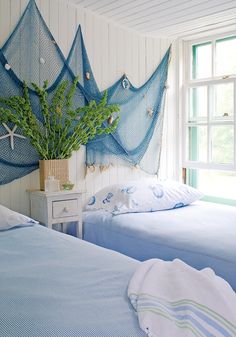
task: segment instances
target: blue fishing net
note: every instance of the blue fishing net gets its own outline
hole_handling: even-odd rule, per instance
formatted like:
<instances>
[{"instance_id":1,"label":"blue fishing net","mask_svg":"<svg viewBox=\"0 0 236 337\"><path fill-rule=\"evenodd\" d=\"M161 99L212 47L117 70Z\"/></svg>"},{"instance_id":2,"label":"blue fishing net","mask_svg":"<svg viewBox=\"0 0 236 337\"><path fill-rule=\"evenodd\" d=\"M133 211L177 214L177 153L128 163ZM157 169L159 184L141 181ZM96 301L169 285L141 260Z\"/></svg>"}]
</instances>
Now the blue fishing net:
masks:
<instances>
[{"instance_id":1,"label":"blue fishing net","mask_svg":"<svg viewBox=\"0 0 236 337\"><path fill-rule=\"evenodd\" d=\"M89 142L87 146L87 165L94 165L98 164L106 166L112 163L117 163L117 157L121 159L121 164L128 163L134 166L138 166L147 172L153 174L157 173L161 147L161 142L163 122L163 99L166 88L166 83L170 50L168 50L165 55L160 64L149 80L144 85L139 88L135 88L130 82L126 76L124 76L108 89L108 103L116 103L120 105L120 114L121 118L116 131L112 134L100 136ZM152 138L155 145L154 148L151 143ZM143 159L146 152L146 160Z\"/></svg>"},{"instance_id":2,"label":"blue fishing net","mask_svg":"<svg viewBox=\"0 0 236 337\"><path fill-rule=\"evenodd\" d=\"M34 0L31 0L16 27L0 51L0 97L7 97L22 94L23 81L27 81L30 91L30 98L34 113L42 121L42 116L38 99L31 85L32 81L41 87L46 79L49 84L47 89L50 101L58 84L63 80L67 80L70 85L78 74L79 80L74 99L74 107L83 106L93 99L98 102L103 94L98 88L89 62L80 27L78 29L67 60L66 60L43 19L36 5ZM163 101L166 81L170 48L157 69L148 81L141 88L135 88L124 75L112 87L108 88L108 103L118 103L121 108L121 118L118 128L113 134L97 137L87 144L87 156L86 161L87 165L108 165L120 159L123 163L138 165L149 173L157 173L161 144L161 139L163 119ZM0 184L4 184L21 177L38 168L39 156L27 139L23 138L21 130L10 123L0 126ZM111 120L117 116L111 116Z\"/></svg>"}]
</instances>

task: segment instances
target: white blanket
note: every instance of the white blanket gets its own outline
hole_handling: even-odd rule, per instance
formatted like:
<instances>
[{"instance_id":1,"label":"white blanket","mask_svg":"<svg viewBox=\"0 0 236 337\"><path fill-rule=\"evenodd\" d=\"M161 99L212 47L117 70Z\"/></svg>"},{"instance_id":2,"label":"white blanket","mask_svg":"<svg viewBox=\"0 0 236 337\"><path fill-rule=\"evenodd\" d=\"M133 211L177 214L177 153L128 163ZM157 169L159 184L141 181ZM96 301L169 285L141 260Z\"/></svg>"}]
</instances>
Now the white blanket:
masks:
<instances>
[{"instance_id":1,"label":"white blanket","mask_svg":"<svg viewBox=\"0 0 236 337\"><path fill-rule=\"evenodd\" d=\"M156 259L152 259L142 263L135 273L130 281L128 289L128 295L134 308L137 313L141 329L146 332L149 337L185 337L189 336L206 337L236 337L236 295L228 283L218 276L209 268L199 271L189 266L180 260L176 260L169 262Z\"/></svg>"}]
</instances>

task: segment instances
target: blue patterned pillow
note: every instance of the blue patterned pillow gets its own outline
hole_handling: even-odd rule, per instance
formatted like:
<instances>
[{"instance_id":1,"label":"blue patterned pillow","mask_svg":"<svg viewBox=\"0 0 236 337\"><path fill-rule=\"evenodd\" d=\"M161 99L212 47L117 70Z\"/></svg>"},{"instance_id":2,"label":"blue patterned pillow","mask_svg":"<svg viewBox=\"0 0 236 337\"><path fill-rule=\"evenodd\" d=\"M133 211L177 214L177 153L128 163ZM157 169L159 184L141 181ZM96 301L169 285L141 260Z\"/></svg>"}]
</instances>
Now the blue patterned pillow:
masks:
<instances>
[{"instance_id":1,"label":"blue patterned pillow","mask_svg":"<svg viewBox=\"0 0 236 337\"><path fill-rule=\"evenodd\" d=\"M199 191L187 185L173 181L158 181L155 179L144 179L139 181L133 181L126 183L109 186L101 190L92 197L86 207L86 210L97 210L102 209L111 213L114 215L131 212L150 212L177 208L185 206L203 197L203 194Z\"/></svg>"}]
</instances>

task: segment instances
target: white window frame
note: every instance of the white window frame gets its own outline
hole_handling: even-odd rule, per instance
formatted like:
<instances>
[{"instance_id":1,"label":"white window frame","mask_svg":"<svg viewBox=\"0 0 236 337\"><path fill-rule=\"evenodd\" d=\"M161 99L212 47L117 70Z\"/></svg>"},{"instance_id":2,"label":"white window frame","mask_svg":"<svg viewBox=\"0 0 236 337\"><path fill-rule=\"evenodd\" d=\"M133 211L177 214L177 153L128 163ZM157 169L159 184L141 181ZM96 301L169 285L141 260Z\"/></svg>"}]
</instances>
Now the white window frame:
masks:
<instances>
[{"instance_id":1,"label":"white window frame","mask_svg":"<svg viewBox=\"0 0 236 337\"><path fill-rule=\"evenodd\" d=\"M182 167L192 169L207 169L227 171L236 171L236 74L232 75L225 74L224 76L213 76L209 78L199 79L191 79L192 49L193 45L206 43L208 42L212 42L212 74L214 74L215 66L215 50L216 40L232 36L236 36L236 31L227 33L192 40L184 42L183 49L184 64L183 67L183 90L182 109L183 113L182 118ZM234 119L233 123L230 121L210 121L209 100L208 101L208 112L207 123L203 122L203 125L206 125L208 129L207 138L208 136L208 151L207 158L208 162L192 161L188 160L187 135L187 130L190 125L187 120L189 106L189 96L190 88L205 85L209 89L209 85L220 84L221 83L234 83ZM229 124L234 126L234 162L231 164L218 164L210 162L211 144L210 145L211 136L209 131L211 125L229 125ZM191 123L191 126L201 125L201 122ZM209 98L209 91L208 96Z\"/></svg>"}]
</instances>

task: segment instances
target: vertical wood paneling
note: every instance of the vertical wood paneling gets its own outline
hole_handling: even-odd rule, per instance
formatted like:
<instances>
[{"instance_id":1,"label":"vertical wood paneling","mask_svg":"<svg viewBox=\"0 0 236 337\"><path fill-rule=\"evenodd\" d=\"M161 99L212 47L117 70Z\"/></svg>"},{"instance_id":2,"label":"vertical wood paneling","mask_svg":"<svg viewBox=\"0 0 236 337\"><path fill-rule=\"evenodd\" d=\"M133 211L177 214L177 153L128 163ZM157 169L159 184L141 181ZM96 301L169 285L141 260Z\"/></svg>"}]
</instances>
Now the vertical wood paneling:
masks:
<instances>
[{"instance_id":1,"label":"vertical wood paneling","mask_svg":"<svg viewBox=\"0 0 236 337\"><path fill-rule=\"evenodd\" d=\"M11 0L10 5L10 30L13 30L16 22L17 22L18 19L21 13L21 5L20 1L19 1L15 3L14 4Z\"/></svg>"},{"instance_id":2,"label":"vertical wood paneling","mask_svg":"<svg viewBox=\"0 0 236 337\"><path fill-rule=\"evenodd\" d=\"M1 0L0 3L0 13L1 17L0 24L0 40L1 46L5 43L9 35L9 33L11 30L11 2L8 0Z\"/></svg>"},{"instance_id":3,"label":"vertical wood paneling","mask_svg":"<svg viewBox=\"0 0 236 337\"><path fill-rule=\"evenodd\" d=\"M67 56L68 50L67 51L68 46L67 42L68 36L67 37L68 24L67 26L68 21L68 17L67 6L66 2L62 1L59 1L59 13L58 32L59 36L58 37L58 42L61 50L65 57Z\"/></svg>"},{"instance_id":4,"label":"vertical wood paneling","mask_svg":"<svg viewBox=\"0 0 236 337\"><path fill-rule=\"evenodd\" d=\"M84 36L85 34L85 29L86 31L85 22L85 13L81 8L77 8L76 11L76 24L77 26L80 25L83 33ZM72 8L70 9L74 11L75 9L74 7L70 7Z\"/></svg>"},{"instance_id":5,"label":"vertical wood paneling","mask_svg":"<svg viewBox=\"0 0 236 337\"><path fill-rule=\"evenodd\" d=\"M139 38L138 56L139 66L139 86L140 86L145 82L146 78L146 55L145 50L146 52L145 38L146 37L142 36L140 37Z\"/></svg>"},{"instance_id":6,"label":"vertical wood paneling","mask_svg":"<svg viewBox=\"0 0 236 337\"><path fill-rule=\"evenodd\" d=\"M48 1L41 0L37 2L39 8L43 18L48 26L50 26L50 2Z\"/></svg>"},{"instance_id":7,"label":"vertical wood paneling","mask_svg":"<svg viewBox=\"0 0 236 337\"><path fill-rule=\"evenodd\" d=\"M87 51L99 88L104 89L114 83L125 72L134 86L141 86L152 73L160 61L169 44L169 40L163 40L142 36L124 29L93 14L79 7L75 7L62 0L37 0L37 4L55 39L58 43L64 55L67 56L78 25L81 25ZM102 172L97 168L93 174L90 170L85 177L85 147L82 147L78 152L74 153L70 161L70 178L79 188L88 190L84 197L84 201L93 193L104 186L118 182L129 178L134 179L144 175L139 169L120 166L114 166ZM165 119L165 130L163 143L161 176L175 177L176 173L176 157L174 157L176 140L172 138L176 136L177 121L175 102L174 76L170 75L171 87L168 93L168 109ZM39 189L39 176L37 170L28 175L9 184L0 187L0 203L29 215L29 196L25 189ZM27 4L29 0L0 0L0 44L2 45L9 35Z\"/></svg>"},{"instance_id":8,"label":"vertical wood paneling","mask_svg":"<svg viewBox=\"0 0 236 337\"><path fill-rule=\"evenodd\" d=\"M59 40L59 22L62 26L63 24L59 19L59 1L57 0L49 0L50 11L49 16L49 27L52 34L56 42L60 41Z\"/></svg>"},{"instance_id":9,"label":"vertical wood paneling","mask_svg":"<svg viewBox=\"0 0 236 337\"><path fill-rule=\"evenodd\" d=\"M77 11L69 5L67 3L67 14L68 18L67 23L67 54L68 54L70 50L76 33L77 27Z\"/></svg>"},{"instance_id":10,"label":"vertical wood paneling","mask_svg":"<svg viewBox=\"0 0 236 337\"><path fill-rule=\"evenodd\" d=\"M27 6L28 2L28 0L21 0L20 3L21 9L21 13L22 15Z\"/></svg>"}]
</instances>

